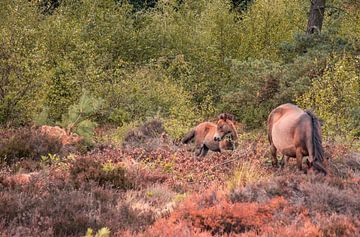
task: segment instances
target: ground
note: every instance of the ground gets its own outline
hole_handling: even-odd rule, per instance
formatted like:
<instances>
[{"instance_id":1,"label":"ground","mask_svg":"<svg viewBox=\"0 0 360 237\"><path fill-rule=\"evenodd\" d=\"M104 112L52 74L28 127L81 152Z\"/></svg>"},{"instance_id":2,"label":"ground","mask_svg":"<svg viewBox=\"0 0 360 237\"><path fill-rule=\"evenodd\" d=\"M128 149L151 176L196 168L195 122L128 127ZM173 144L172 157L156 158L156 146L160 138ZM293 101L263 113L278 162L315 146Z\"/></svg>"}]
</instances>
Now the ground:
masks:
<instances>
[{"instance_id":1,"label":"ground","mask_svg":"<svg viewBox=\"0 0 360 237\"><path fill-rule=\"evenodd\" d=\"M87 228L92 228L94 233L104 227L109 228L112 236L259 236L355 236L360 234L360 155L355 145L346 145L326 142L325 146L329 175L325 176L314 171L305 174L297 170L294 160L290 160L290 164L283 168L272 168L268 152L269 146L263 131L241 135L239 147L235 150L222 153L211 153L200 160L194 157L191 145L180 145L163 135L156 138L139 140L136 147L133 142L130 146L106 143L94 146L91 150L80 153L69 152L63 157L52 155L43 156L39 159L22 159L2 165L0 180L0 233L4 236L80 236L85 235Z\"/></svg>"}]
</instances>

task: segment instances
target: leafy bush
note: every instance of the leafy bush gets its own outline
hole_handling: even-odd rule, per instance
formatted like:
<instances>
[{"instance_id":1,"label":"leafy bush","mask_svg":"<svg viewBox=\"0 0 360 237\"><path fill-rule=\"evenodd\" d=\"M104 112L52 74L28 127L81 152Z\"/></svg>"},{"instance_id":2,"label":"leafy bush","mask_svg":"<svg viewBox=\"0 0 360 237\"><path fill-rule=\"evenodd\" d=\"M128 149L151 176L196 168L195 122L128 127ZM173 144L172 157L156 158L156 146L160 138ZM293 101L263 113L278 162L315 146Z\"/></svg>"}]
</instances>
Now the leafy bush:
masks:
<instances>
[{"instance_id":1,"label":"leafy bush","mask_svg":"<svg viewBox=\"0 0 360 237\"><path fill-rule=\"evenodd\" d=\"M311 88L302 96L297 99L298 103L305 108L312 108L320 118L324 120L324 134L328 137L333 137L337 135L344 137L352 137L355 135L359 135L360 131L359 117L360 115L360 108L359 104L360 98L359 89L360 91L359 64L359 59L349 56L343 56L330 59L323 76L313 81Z\"/></svg>"},{"instance_id":2,"label":"leafy bush","mask_svg":"<svg viewBox=\"0 0 360 237\"><path fill-rule=\"evenodd\" d=\"M230 62L231 66L231 80L223 90L224 95L220 105L224 111L230 111L236 115L241 122L245 124L249 128L256 128L263 125L272 109L283 103L294 102L297 97L302 95L307 90L311 83L317 76L321 75L324 67L324 55L320 53L313 53L301 57L297 57L293 62L283 65L279 63L266 60L251 60L243 61L233 60Z\"/></svg>"},{"instance_id":3,"label":"leafy bush","mask_svg":"<svg viewBox=\"0 0 360 237\"><path fill-rule=\"evenodd\" d=\"M134 71L133 74L129 74L125 75L125 80L123 80L116 85L113 85L113 90L116 91L117 96L110 99L116 101L112 102L118 108L122 108L130 122L144 121L148 118L155 117L161 117L164 122L164 128L169 134L175 138L177 138L184 134L191 126L196 118L194 106L192 105L190 95L179 85L171 81L162 70L147 68L143 68Z\"/></svg>"},{"instance_id":4,"label":"leafy bush","mask_svg":"<svg viewBox=\"0 0 360 237\"><path fill-rule=\"evenodd\" d=\"M100 108L103 100L90 96L88 92L84 90L82 95L80 98L78 103L73 105L69 107L67 114L64 114L61 123L62 127L66 128L66 132L70 133L74 131L80 135L87 143L92 143L92 138L94 134L94 130L96 126L96 123L90 120L94 115Z\"/></svg>"},{"instance_id":5,"label":"leafy bush","mask_svg":"<svg viewBox=\"0 0 360 237\"><path fill-rule=\"evenodd\" d=\"M43 93L41 89L42 85L46 80L46 76L42 73L46 59L45 58L43 44L39 43L39 38L41 37L40 16L36 13L36 9L32 8L29 3L18 1L15 2L6 0L0 2L0 16L3 22L0 27L1 34L0 39L0 73L2 77L0 84L1 91L0 96L0 124L8 123L12 125L22 125L27 123L31 117L34 110L39 109L40 101L43 97Z\"/></svg>"},{"instance_id":6,"label":"leafy bush","mask_svg":"<svg viewBox=\"0 0 360 237\"><path fill-rule=\"evenodd\" d=\"M109 0L98 2L47 1L34 2L10 1L1 1L2 31L0 53L4 57L0 62L0 69L4 77L0 88L5 88L0 94L0 123L25 124L34 119L40 124L57 122L81 96L81 88L85 89L96 98L103 98L103 110L95 116L98 123L112 123L118 125L141 122L157 115L163 119L165 128L173 138L178 138L196 122L224 110L234 113L251 128L261 126L270 109L284 102L293 102L307 90L315 77L321 77L326 64L324 59L330 54L340 54L343 50L352 55L360 46L355 34L359 31L358 24L353 24L359 17L359 6L352 2L334 1L336 7L327 9L322 35L314 36L303 35L301 26L305 27L309 1L305 4L288 0L277 0L270 3L263 1L224 1L220 0L204 1L158 1L151 11L134 11L130 4ZM77 129L89 137L94 124L85 120ZM232 9L236 4L243 10L237 11ZM352 14L345 14L337 9L342 9Z\"/></svg>"}]
</instances>

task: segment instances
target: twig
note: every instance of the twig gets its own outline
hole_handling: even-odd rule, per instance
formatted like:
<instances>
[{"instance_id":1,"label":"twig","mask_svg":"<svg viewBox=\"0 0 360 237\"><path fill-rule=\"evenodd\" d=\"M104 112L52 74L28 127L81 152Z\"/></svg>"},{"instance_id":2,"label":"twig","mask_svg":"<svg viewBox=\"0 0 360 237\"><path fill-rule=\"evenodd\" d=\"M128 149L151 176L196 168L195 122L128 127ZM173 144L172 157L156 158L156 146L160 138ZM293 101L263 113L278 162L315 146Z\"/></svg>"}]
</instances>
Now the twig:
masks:
<instances>
[{"instance_id":1,"label":"twig","mask_svg":"<svg viewBox=\"0 0 360 237\"><path fill-rule=\"evenodd\" d=\"M229 160L226 161L220 164L215 165L209 170L212 170L217 167L220 166L233 162L237 160L239 160L239 158L242 158L245 153L246 155L246 152L242 152L244 153L240 155L233 159Z\"/></svg>"},{"instance_id":2,"label":"twig","mask_svg":"<svg viewBox=\"0 0 360 237\"><path fill-rule=\"evenodd\" d=\"M213 166L208 170L212 170L217 167L233 162L240 159L241 158L245 157L243 156L245 155L249 152L250 152L251 149L254 150L253 146L255 145L255 148L257 144L264 132L260 132L257 139L254 141L249 145L248 146L246 150L235 158L230 160L228 160L220 164L218 164ZM255 155L255 152L254 153Z\"/></svg>"}]
</instances>

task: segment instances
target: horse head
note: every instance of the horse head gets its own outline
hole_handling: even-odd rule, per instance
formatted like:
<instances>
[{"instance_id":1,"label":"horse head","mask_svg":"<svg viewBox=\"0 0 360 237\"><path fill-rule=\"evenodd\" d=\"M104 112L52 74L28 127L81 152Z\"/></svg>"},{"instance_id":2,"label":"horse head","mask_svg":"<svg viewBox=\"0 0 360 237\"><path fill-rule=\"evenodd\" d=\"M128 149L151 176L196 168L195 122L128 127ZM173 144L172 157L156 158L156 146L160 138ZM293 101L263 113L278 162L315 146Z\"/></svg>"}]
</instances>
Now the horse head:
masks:
<instances>
[{"instance_id":1,"label":"horse head","mask_svg":"<svg viewBox=\"0 0 360 237\"><path fill-rule=\"evenodd\" d=\"M237 138L237 134L236 129L234 123L235 123L235 119L233 115L231 114L225 113L223 113L219 115L217 125L217 129L214 137L214 141L221 141L226 135L231 134L232 138L232 139L236 140Z\"/></svg>"}]
</instances>

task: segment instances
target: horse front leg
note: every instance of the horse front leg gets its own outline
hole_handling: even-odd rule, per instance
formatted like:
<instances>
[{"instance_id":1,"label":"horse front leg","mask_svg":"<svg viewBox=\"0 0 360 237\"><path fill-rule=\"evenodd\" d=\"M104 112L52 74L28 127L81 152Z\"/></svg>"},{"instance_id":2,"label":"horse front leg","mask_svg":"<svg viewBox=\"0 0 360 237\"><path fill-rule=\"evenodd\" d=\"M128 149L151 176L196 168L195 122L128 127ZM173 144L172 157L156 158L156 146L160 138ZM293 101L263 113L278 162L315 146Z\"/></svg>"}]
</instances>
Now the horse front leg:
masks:
<instances>
[{"instance_id":1,"label":"horse front leg","mask_svg":"<svg viewBox=\"0 0 360 237\"><path fill-rule=\"evenodd\" d=\"M200 156L202 152L203 145L199 145L201 146L196 146L195 149L195 156Z\"/></svg>"},{"instance_id":2,"label":"horse front leg","mask_svg":"<svg viewBox=\"0 0 360 237\"><path fill-rule=\"evenodd\" d=\"M201 150L200 157L202 157L206 156L209 150L209 148L205 145L204 144Z\"/></svg>"},{"instance_id":3,"label":"horse front leg","mask_svg":"<svg viewBox=\"0 0 360 237\"><path fill-rule=\"evenodd\" d=\"M281 166L283 169L286 165L287 166L289 158L288 156L284 155L282 155Z\"/></svg>"}]
</instances>

